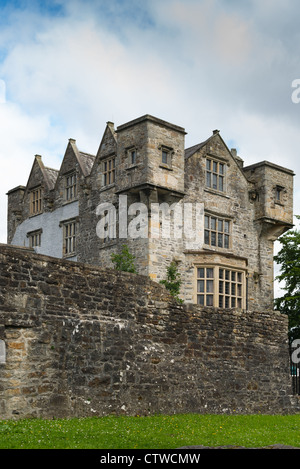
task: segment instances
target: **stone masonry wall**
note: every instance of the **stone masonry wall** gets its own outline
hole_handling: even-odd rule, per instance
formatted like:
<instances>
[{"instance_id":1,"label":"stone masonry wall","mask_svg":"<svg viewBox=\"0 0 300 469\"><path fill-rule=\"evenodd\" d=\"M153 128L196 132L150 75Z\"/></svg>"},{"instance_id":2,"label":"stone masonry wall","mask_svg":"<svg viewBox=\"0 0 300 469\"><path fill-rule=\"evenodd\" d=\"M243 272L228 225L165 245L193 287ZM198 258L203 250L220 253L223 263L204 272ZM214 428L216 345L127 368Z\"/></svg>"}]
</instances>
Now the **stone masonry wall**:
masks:
<instances>
[{"instance_id":1,"label":"stone masonry wall","mask_svg":"<svg viewBox=\"0 0 300 469\"><path fill-rule=\"evenodd\" d=\"M134 415L138 414L195 412L200 413L283 413L295 411L297 407L291 396L287 339L287 319L275 312L258 313L252 312L243 313L232 310L202 309L194 305L176 305L163 287L146 277L104 269L35 254L29 250L0 245L0 340L4 341L6 350L5 364L0 362L0 418L43 417L99 416L113 413Z\"/></svg>"}]
</instances>

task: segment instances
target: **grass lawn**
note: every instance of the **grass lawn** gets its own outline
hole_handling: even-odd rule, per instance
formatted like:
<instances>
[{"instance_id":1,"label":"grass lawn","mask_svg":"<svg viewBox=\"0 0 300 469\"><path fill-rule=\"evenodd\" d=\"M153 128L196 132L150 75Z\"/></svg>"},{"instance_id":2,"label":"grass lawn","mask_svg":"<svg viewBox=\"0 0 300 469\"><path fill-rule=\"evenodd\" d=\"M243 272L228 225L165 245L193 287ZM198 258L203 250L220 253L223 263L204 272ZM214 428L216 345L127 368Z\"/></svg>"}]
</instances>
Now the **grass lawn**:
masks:
<instances>
[{"instance_id":1,"label":"grass lawn","mask_svg":"<svg viewBox=\"0 0 300 469\"><path fill-rule=\"evenodd\" d=\"M278 443L300 447L300 415L281 416L277 415L208 415L189 414L185 415L160 415L144 417L122 417L112 416L97 418L65 419L50 420L30 419L16 421L8 420L0 420L0 449L6 449L134 449L170 449L194 445L216 446L221 445L235 445L249 447L259 447Z\"/></svg>"}]
</instances>

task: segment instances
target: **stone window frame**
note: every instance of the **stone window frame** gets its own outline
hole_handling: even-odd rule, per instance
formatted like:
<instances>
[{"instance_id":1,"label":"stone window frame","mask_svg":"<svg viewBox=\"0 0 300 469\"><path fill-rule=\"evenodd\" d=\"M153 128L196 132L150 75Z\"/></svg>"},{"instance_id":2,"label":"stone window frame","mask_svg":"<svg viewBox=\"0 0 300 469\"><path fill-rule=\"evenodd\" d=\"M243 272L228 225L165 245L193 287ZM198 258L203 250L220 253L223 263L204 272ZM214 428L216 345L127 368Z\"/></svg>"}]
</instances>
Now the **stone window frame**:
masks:
<instances>
[{"instance_id":1,"label":"stone window frame","mask_svg":"<svg viewBox=\"0 0 300 469\"><path fill-rule=\"evenodd\" d=\"M283 205L283 195L285 188L283 186L277 185L276 185L274 189L275 193L275 203L281 205Z\"/></svg>"},{"instance_id":2,"label":"stone window frame","mask_svg":"<svg viewBox=\"0 0 300 469\"><path fill-rule=\"evenodd\" d=\"M132 146L126 148L125 150L127 161L127 168L131 168L137 166L138 158L138 154L136 146L132 145Z\"/></svg>"},{"instance_id":3,"label":"stone window frame","mask_svg":"<svg viewBox=\"0 0 300 469\"><path fill-rule=\"evenodd\" d=\"M77 252L76 248L78 231L78 217L73 218L66 220L61 221L59 226L63 228L63 245L62 250L63 258L71 257L75 256Z\"/></svg>"},{"instance_id":4,"label":"stone window frame","mask_svg":"<svg viewBox=\"0 0 300 469\"><path fill-rule=\"evenodd\" d=\"M42 213L43 211L43 202L42 204L43 198L43 189L41 185L38 186L30 190L29 196L30 198L30 216L34 216Z\"/></svg>"},{"instance_id":5,"label":"stone window frame","mask_svg":"<svg viewBox=\"0 0 300 469\"><path fill-rule=\"evenodd\" d=\"M197 264L195 267L195 303L205 307L214 307L224 309L231 308L246 310L246 274L245 270L226 265L218 264Z\"/></svg>"},{"instance_id":6,"label":"stone window frame","mask_svg":"<svg viewBox=\"0 0 300 469\"><path fill-rule=\"evenodd\" d=\"M35 230L27 233L27 235L26 235L29 240L29 247L32 248L40 247L41 245L41 240L43 231L42 227L41 229Z\"/></svg>"},{"instance_id":7,"label":"stone window frame","mask_svg":"<svg viewBox=\"0 0 300 469\"><path fill-rule=\"evenodd\" d=\"M226 178L227 168L228 164L227 161L214 156L208 155L205 158L205 187L209 189L223 194L226 193Z\"/></svg>"},{"instance_id":8,"label":"stone window frame","mask_svg":"<svg viewBox=\"0 0 300 469\"><path fill-rule=\"evenodd\" d=\"M115 184L116 179L115 175L116 169L116 155L114 154L104 158L101 163L102 171L102 184L105 188L114 184Z\"/></svg>"},{"instance_id":9,"label":"stone window frame","mask_svg":"<svg viewBox=\"0 0 300 469\"><path fill-rule=\"evenodd\" d=\"M77 187L78 183L77 178L77 173L76 171L72 171L64 175L65 188L64 193L64 198L66 202L72 202L77 199L78 194L77 193Z\"/></svg>"},{"instance_id":10,"label":"stone window frame","mask_svg":"<svg viewBox=\"0 0 300 469\"><path fill-rule=\"evenodd\" d=\"M229 217L223 216L208 212L205 212L204 217L204 244L211 247L227 249L231 249L232 245L232 221ZM215 220L215 227L213 224L212 220ZM226 225L228 228L226 231ZM208 219L208 224L206 223ZM220 239L222 240L220 243Z\"/></svg>"},{"instance_id":11,"label":"stone window frame","mask_svg":"<svg viewBox=\"0 0 300 469\"><path fill-rule=\"evenodd\" d=\"M172 170L172 160L174 153L174 148L161 144L158 148L160 152L160 167L164 168L165 169Z\"/></svg>"}]
</instances>

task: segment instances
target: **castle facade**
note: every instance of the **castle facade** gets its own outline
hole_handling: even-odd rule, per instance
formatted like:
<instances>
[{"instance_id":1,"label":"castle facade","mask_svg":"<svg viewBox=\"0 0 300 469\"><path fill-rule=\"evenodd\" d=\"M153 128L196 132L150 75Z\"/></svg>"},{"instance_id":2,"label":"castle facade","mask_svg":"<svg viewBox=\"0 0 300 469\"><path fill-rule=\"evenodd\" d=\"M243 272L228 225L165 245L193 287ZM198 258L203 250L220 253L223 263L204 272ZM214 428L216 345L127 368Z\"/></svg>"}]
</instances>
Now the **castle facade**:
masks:
<instances>
[{"instance_id":1,"label":"castle facade","mask_svg":"<svg viewBox=\"0 0 300 469\"><path fill-rule=\"evenodd\" d=\"M209 307L261 311L273 309L273 243L280 235L293 226L293 171L266 161L246 167L234 148L229 150L217 129L206 140L185 150L185 129L150 115L146 115L114 128L114 123L108 122L96 156L78 150L75 139L69 139L60 170L44 167L41 155L36 155L26 186L18 186L8 192L8 244L31 247L38 253L108 268L113 267L111 254L119 252L125 243L135 258L136 271L156 281L166 278L166 270L172 261L176 262L182 279L181 296L185 303L193 303Z\"/></svg>"}]
</instances>

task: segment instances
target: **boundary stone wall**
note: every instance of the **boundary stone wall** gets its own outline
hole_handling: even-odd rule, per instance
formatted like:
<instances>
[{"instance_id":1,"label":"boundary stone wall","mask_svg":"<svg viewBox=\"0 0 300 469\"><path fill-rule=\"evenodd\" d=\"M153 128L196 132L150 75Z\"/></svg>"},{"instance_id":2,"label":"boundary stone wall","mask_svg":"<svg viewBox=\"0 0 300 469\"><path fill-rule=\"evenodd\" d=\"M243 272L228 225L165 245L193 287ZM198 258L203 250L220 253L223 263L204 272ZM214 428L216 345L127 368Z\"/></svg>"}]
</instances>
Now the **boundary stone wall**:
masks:
<instances>
[{"instance_id":1,"label":"boundary stone wall","mask_svg":"<svg viewBox=\"0 0 300 469\"><path fill-rule=\"evenodd\" d=\"M291 413L299 411L298 400L292 396L287 337L287 317L270 310L262 313L204 308L194 305L177 305L162 286L145 277L39 255L30 250L0 244L0 339L5 346L5 353L0 364L0 418L100 416L111 414L145 415L157 413Z\"/></svg>"}]
</instances>

